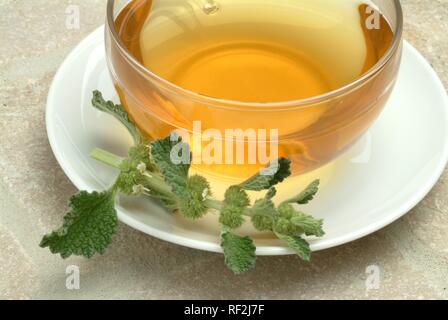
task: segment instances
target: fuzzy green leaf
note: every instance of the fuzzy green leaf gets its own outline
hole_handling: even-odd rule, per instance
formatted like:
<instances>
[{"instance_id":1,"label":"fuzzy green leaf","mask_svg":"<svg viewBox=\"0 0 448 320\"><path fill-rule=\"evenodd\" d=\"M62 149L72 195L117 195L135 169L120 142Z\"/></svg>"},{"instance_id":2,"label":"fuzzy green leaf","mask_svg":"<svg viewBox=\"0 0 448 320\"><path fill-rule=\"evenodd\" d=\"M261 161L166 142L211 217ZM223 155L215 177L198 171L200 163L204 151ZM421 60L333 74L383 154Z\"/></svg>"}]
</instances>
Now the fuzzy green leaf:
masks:
<instances>
[{"instance_id":1,"label":"fuzzy green leaf","mask_svg":"<svg viewBox=\"0 0 448 320\"><path fill-rule=\"evenodd\" d=\"M89 258L98 253L103 254L111 242L116 230L118 222L115 207L115 191L108 191L101 193L96 192L90 193L83 191L71 197L69 204L69 210L65 216L63 225L60 229L49 234L42 239L40 246L44 248L48 247L53 254L59 253L63 258L67 258L73 255L83 256Z\"/></svg>"},{"instance_id":2,"label":"fuzzy green leaf","mask_svg":"<svg viewBox=\"0 0 448 320\"><path fill-rule=\"evenodd\" d=\"M188 176L191 160L191 152L188 144L182 142L182 138L174 132L173 134L165 138L151 142L151 154L153 160L164 177L165 181L172 187L172 191L177 195L181 197L188 197L187 182L188 184Z\"/></svg>"},{"instance_id":3,"label":"fuzzy green leaf","mask_svg":"<svg viewBox=\"0 0 448 320\"><path fill-rule=\"evenodd\" d=\"M132 136L135 143L138 144L144 140L141 134L134 121L130 119L128 114L122 105L115 104L111 101L105 101L100 91L94 91L93 94L92 105L99 110L109 114L116 118L119 121L127 128L129 132Z\"/></svg>"},{"instance_id":4,"label":"fuzzy green leaf","mask_svg":"<svg viewBox=\"0 0 448 320\"><path fill-rule=\"evenodd\" d=\"M272 200L276 193L275 188L271 188L267 193L265 197L256 201L251 209L252 215L251 219L254 226L257 230L262 231L271 231L273 228L273 224L277 215L277 210Z\"/></svg>"},{"instance_id":5,"label":"fuzzy green leaf","mask_svg":"<svg viewBox=\"0 0 448 320\"><path fill-rule=\"evenodd\" d=\"M240 274L245 272L249 270L255 266L256 258L256 248L253 243L252 239L249 237L242 237L237 235L226 229L221 233L221 246L224 252L225 260L226 265L236 274Z\"/></svg>"},{"instance_id":6,"label":"fuzzy green leaf","mask_svg":"<svg viewBox=\"0 0 448 320\"><path fill-rule=\"evenodd\" d=\"M225 194L225 198L224 203L228 205L231 205L244 208L248 206L250 202L249 198L245 191L243 190L238 186L233 186L229 187Z\"/></svg>"},{"instance_id":7,"label":"fuzzy green leaf","mask_svg":"<svg viewBox=\"0 0 448 320\"><path fill-rule=\"evenodd\" d=\"M295 216L291 218L291 222L296 226L303 230L304 234L308 236L314 236L321 237L325 235L325 233L323 230L323 220L321 219L316 219L313 217L304 213L300 212L296 212Z\"/></svg>"},{"instance_id":8,"label":"fuzzy green leaf","mask_svg":"<svg viewBox=\"0 0 448 320\"><path fill-rule=\"evenodd\" d=\"M315 180L304 190L298 195L295 197L284 202L291 203L296 203L301 205L306 204L313 200L319 189L320 181L321 180Z\"/></svg>"},{"instance_id":9,"label":"fuzzy green leaf","mask_svg":"<svg viewBox=\"0 0 448 320\"><path fill-rule=\"evenodd\" d=\"M287 243L289 247L295 251L297 255L305 261L310 261L311 257L311 251L309 243L305 240L300 237L294 236L289 236L277 233L276 234L279 238Z\"/></svg>"},{"instance_id":10,"label":"fuzzy green leaf","mask_svg":"<svg viewBox=\"0 0 448 320\"><path fill-rule=\"evenodd\" d=\"M286 158L280 158L276 161L272 162L269 166L239 185L242 189L254 191L260 191L269 189L282 181L291 175L290 167L291 161Z\"/></svg>"},{"instance_id":11,"label":"fuzzy green leaf","mask_svg":"<svg viewBox=\"0 0 448 320\"><path fill-rule=\"evenodd\" d=\"M136 167L141 164L144 164L146 168L146 171L154 172L156 169L150 153L150 146L146 143L141 143L130 148L129 153L129 158L132 162L133 166Z\"/></svg>"},{"instance_id":12,"label":"fuzzy green leaf","mask_svg":"<svg viewBox=\"0 0 448 320\"><path fill-rule=\"evenodd\" d=\"M244 220L243 216L244 214L244 210L249 206L250 202L249 198L245 191L238 186L232 186L226 191L224 203L220 213L220 223L227 227L231 229L235 229L239 227L243 224Z\"/></svg>"},{"instance_id":13,"label":"fuzzy green leaf","mask_svg":"<svg viewBox=\"0 0 448 320\"><path fill-rule=\"evenodd\" d=\"M194 175L188 179L187 187L188 195L187 197L181 197L179 201L180 201L180 210L183 215L188 218L195 219L201 218L203 216L207 213L208 209L205 201L211 194L210 190L210 186L207 180L203 177L198 175Z\"/></svg>"},{"instance_id":14,"label":"fuzzy green leaf","mask_svg":"<svg viewBox=\"0 0 448 320\"><path fill-rule=\"evenodd\" d=\"M150 155L149 148L147 144L142 143L130 148L128 158L122 160L119 166L120 171L121 171L116 184L120 191L128 195L136 195L135 190L136 187L144 185L146 180L145 173L153 172L151 173L157 172L157 171Z\"/></svg>"},{"instance_id":15,"label":"fuzzy green leaf","mask_svg":"<svg viewBox=\"0 0 448 320\"><path fill-rule=\"evenodd\" d=\"M322 230L323 220L317 219L313 217L302 212L296 211L292 204L286 203L282 203L278 208L278 219L276 220L275 229L278 233L286 235L296 236L300 236L304 234L308 236L316 236L320 237L324 235L324 231Z\"/></svg>"},{"instance_id":16,"label":"fuzzy green leaf","mask_svg":"<svg viewBox=\"0 0 448 320\"><path fill-rule=\"evenodd\" d=\"M127 195L131 195L134 194L134 187L140 185L144 185L145 178L141 172L136 168L136 166L130 158L126 158L128 159L124 159L120 165L120 171L121 171L116 183L117 186L121 192Z\"/></svg>"}]
</instances>

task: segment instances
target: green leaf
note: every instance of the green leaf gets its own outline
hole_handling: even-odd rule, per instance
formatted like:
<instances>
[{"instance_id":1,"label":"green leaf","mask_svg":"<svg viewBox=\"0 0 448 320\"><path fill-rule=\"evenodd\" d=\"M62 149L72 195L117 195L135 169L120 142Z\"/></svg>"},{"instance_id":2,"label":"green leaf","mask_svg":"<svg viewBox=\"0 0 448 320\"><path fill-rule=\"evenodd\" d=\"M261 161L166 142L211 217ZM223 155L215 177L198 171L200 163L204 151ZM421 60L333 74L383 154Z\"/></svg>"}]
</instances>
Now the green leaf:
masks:
<instances>
[{"instance_id":1,"label":"green leaf","mask_svg":"<svg viewBox=\"0 0 448 320\"><path fill-rule=\"evenodd\" d=\"M75 195L70 199L69 206L69 210L65 216L63 225L60 229L45 236L42 240L40 246L44 248L48 247L53 254L59 253L63 258L67 258L73 255L78 255L90 258L97 253L103 254L111 242L116 230L118 222L115 207L115 190L100 193L96 192L90 193L83 191Z\"/></svg>"},{"instance_id":2,"label":"green leaf","mask_svg":"<svg viewBox=\"0 0 448 320\"><path fill-rule=\"evenodd\" d=\"M236 274L240 274L245 272L249 270L255 266L256 260L256 249L251 238L238 236L227 229L224 229L221 235L221 246L224 252L225 260L226 265Z\"/></svg>"},{"instance_id":3,"label":"green leaf","mask_svg":"<svg viewBox=\"0 0 448 320\"><path fill-rule=\"evenodd\" d=\"M245 191L238 186L232 186L226 191L224 200L223 207L220 212L220 223L227 227L231 229L235 229L239 227L243 224L244 220L243 216L245 209L249 206L250 202L249 198Z\"/></svg>"},{"instance_id":4,"label":"green leaf","mask_svg":"<svg viewBox=\"0 0 448 320\"><path fill-rule=\"evenodd\" d=\"M152 159L150 152L150 146L146 143L142 143L134 146L130 148L128 155L132 163L135 167L143 163L145 166L147 171L155 172L156 170L155 166Z\"/></svg>"},{"instance_id":5,"label":"green leaf","mask_svg":"<svg viewBox=\"0 0 448 320\"><path fill-rule=\"evenodd\" d=\"M291 175L290 167L291 161L286 158L280 158L276 161L272 162L269 166L239 185L242 189L254 191L260 191L269 189L282 181Z\"/></svg>"},{"instance_id":6,"label":"green leaf","mask_svg":"<svg viewBox=\"0 0 448 320\"><path fill-rule=\"evenodd\" d=\"M309 243L305 240L300 237L294 236L289 236L277 233L276 234L280 240L281 239L286 242L290 248L294 250L298 256L304 260L309 262L311 258L311 251Z\"/></svg>"},{"instance_id":7,"label":"green leaf","mask_svg":"<svg viewBox=\"0 0 448 320\"><path fill-rule=\"evenodd\" d=\"M191 160L191 152L188 144L182 142L182 138L174 132L173 134L165 138L151 142L151 152L152 158L159 169L162 173L166 182L172 187L172 191L177 195L183 197L187 197L188 195L187 185L188 181L188 176Z\"/></svg>"},{"instance_id":8,"label":"green leaf","mask_svg":"<svg viewBox=\"0 0 448 320\"><path fill-rule=\"evenodd\" d=\"M120 165L120 174L117 179L116 185L122 193L127 194L125 195L130 195L134 194L134 187L139 185L143 185L145 181L145 177L142 174L136 167L131 158L127 158L122 161Z\"/></svg>"},{"instance_id":9,"label":"green leaf","mask_svg":"<svg viewBox=\"0 0 448 320\"><path fill-rule=\"evenodd\" d=\"M138 144L144 140L141 134L134 121L130 119L129 115L125 110L123 106L115 104L111 101L105 101L101 93L97 90L93 92L92 105L99 110L109 114L113 116L125 126L133 137L134 143Z\"/></svg>"},{"instance_id":10,"label":"green leaf","mask_svg":"<svg viewBox=\"0 0 448 320\"><path fill-rule=\"evenodd\" d=\"M147 178L146 174L153 173L157 173L154 163L152 161L149 150L150 149L147 144L141 143L130 148L128 158L123 159L118 167L121 171L116 184L119 190L127 195L136 195L135 190L136 187L145 185Z\"/></svg>"},{"instance_id":11,"label":"green leaf","mask_svg":"<svg viewBox=\"0 0 448 320\"><path fill-rule=\"evenodd\" d=\"M323 220L321 219L316 219L313 217L304 213L300 212L296 212L294 216L291 218L291 222L296 226L300 228L307 236L314 236L321 237L325 235L325 233L323 230Z\"/></svg>"},{"instance_id":12,"label":"green leaf","mask_svg":"<svg viewBox=\"0 0 448 320\"><path fill-rule=\"evenodd\" d=\"M315 180L303 191L300 194L293 198L286 201L284 202L289 203L296 203L301 205L306 204L313 200L319 189L320 181L321 180Z\"/></svg>"},{"instance_id":13,"label":"green leaf","mask_svg":"<svg viewBox=\"0 0 448 320\"><path fill-rule=\"evenodd\" d=\"M267 193L264 198L256 201L251 209L252 216L251 219L254 226L257 230L262 231L271 231L273 228L273 224L277 215L277 210L272 200L276 193L276 188L271 188Z\"/></svg>"},{"instance_id":14,"label":"green leaf","mask_svg":"<svg viewBox=\"0 0 448 320\"><path fill-rule=\"evenodd\" d=\"M232 186L230 187L229 187L225 194L225 197L224 204L229 205L231 205L244 208L248 206L250 202L249 198L245 191L240 188L242 187L236 186Z\"/></svg>"},{"instance_id":15,"label":"green leaf","mask_svg":"<svg viewBox=\"0 0 448 320\"><path fill-rule=\"evenodd\" d=\"M323 224L323 220L317 219L313 217L302 212L296 211L292 204L286 203L282 203L278 208L278 219L276 220L275 229L280 234L295 236L299 236L305 234L308 236L312 236L312 235L320 237L324 235L324 232L322 228Z\"/></svg>"},{"instance_id":16,"label":"green leaf","mask_svg":"<svg viewBox=\"0 0 448 320\"><path fill-rule=\"evenodd\" d=\"M211 194L210 190L210 186L207 180L203 177L198 175L194 175L188 179L187 187L188 195L187 197L181 197L179 201L180 201L180 210L183 215L188 218L192 219L196 219L200 218L206 214L208 210L207 206L206 201Z\"/></svg>"}]
</instances>

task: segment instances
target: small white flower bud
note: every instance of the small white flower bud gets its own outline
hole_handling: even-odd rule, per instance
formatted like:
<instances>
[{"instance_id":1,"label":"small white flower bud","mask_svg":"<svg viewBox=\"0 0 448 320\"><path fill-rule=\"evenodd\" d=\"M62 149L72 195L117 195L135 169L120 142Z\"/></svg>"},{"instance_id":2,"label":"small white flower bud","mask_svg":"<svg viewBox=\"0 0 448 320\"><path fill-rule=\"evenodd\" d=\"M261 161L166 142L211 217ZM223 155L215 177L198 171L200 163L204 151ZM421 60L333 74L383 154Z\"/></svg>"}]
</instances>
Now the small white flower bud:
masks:
<instances>
[{"instance_id":1,"label":"small white flower bud","mask_svg":"<svg viewBox=\"0 0 448 320\"><path fill-rule=\"evenodd\" d=\"M145 191L145 189L143 185L136 185L134 186L133 187L133 194L136 195L140 195L144 193Z\"/></svg>"},{"instance_id":2,"label":"small white flower bud","mask_svg":"<svg viewBox=\"0 0 448 320\"><path fill-rule=\"evenodd\" d=\"M145 163L141 162L137 167L137 169L142 175L146 172L147 168Z\"/></svg>"}]
</instances>

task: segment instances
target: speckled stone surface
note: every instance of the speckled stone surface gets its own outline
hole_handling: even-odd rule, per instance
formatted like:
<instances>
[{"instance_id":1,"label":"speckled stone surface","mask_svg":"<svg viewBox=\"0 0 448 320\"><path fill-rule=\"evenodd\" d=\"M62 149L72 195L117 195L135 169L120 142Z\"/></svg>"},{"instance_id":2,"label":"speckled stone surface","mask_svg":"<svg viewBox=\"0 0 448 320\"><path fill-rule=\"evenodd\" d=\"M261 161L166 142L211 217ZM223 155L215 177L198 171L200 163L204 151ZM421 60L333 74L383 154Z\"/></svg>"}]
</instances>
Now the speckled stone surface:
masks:
<instances>
[{"instance_id":1,"label":"speckled stone surface","mask_svg":"<svg viewBox=\"0 0 448 320\"><path fill-rule=\"evenodd\" d=\"M59 225L69 196L76 191L59 167L48 144L44 122L46 97L53 75L69 51L83 38L104 21L106 0L1 0L0 5L0 181L0 299L34 299L45 298L68 299L169 299L200 298L265 299L342 299L346 298L363 299L372 298L399 299L448 298L448 173L444 174L439 182L426 199L402 219L375 234L344 246L316 253L309 265L292 256L259 258L256 269L242 276L234 276L223 265L222 256L181 247L152 238L122 225L106 255L89 260L74 258L64 261L37 246L43 233ZM437 71L445 85L448 86L448 0L404 0L406 38L421 51ZM79 5L81 15L80 30L69 30L65 27L66 9L69 4ZM66 269L67 265L78 265L81 272L81 290L66 290ZM377 264L381 272L381 282L378 290L366 290L366 267Z\"/></svg>"}]
</instances>

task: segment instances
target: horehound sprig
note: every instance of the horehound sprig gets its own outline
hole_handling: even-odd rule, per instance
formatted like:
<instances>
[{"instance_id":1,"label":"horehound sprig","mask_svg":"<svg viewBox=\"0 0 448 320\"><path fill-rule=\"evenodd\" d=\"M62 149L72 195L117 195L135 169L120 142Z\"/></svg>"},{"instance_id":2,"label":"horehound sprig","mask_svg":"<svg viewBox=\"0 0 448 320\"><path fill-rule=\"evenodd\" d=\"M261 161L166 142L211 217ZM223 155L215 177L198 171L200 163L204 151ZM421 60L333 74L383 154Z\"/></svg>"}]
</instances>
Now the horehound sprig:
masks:
<instances>
[{"instance_id":1,"label":"horehound sprig","mask_svg":"<svg viewBox=\"0 0 448 320\"><path fill-rule=\"evenodd\" d=\"M276 206L273 201L276 194L275 186L290 176L290 159L281 158L271 163L266 170L271 173L260 172L239 185L230 186L226 192L223 202L213 199L210 185L206 179L199 175L189 175L190 164L176 164L171 161L171 153L174 147L183 144L181 150L189 150L188 145L175 133L163 139L147 142L122 106L104 100L100 92L95 91L92 103L98 109L114 116L128 129L136 144L130 149L127 157L123 158L101 149L94 149L91 154L94 159L120 170L115 182L108 190L101 192L91 192L81 191L72 197L61 228L43 237L40 247L49 247L52 253L59 254L64 258L76 255L90 258L97 253L103 254L112 241L118 222L115 202L118 193L137 196L147 196L157 200L170 212L181 214L187 218L198 219L212 211L218 212L221 229L221 246L224 252L226 265L235 273L243 273L254 267L256 259L256 248L251 238L239 235L236 230L249 218L256 230L273 232L278 238L282 240L304 260L309 261L311 253L309 243L302 237L307 236L323 237L322 221L297 210L293 204L305 204L312 200L318 191L319 181L315 181L295 197ZM264 191L265 195L251 204L246 191Z\"/></svg>"}]
</instances>

